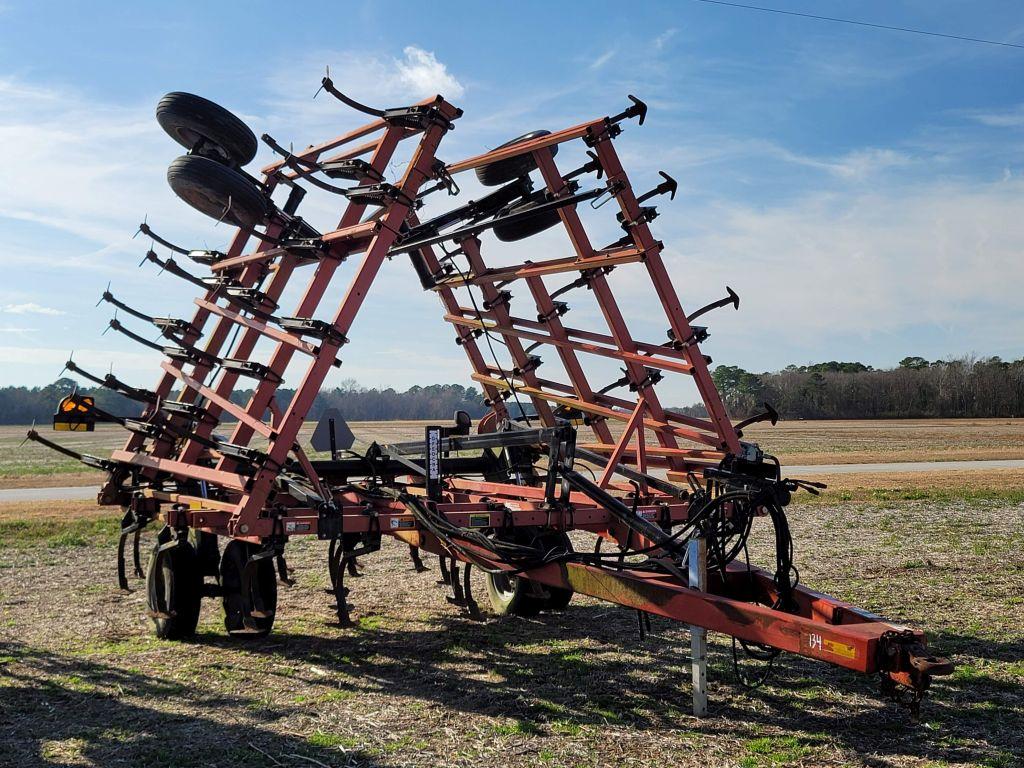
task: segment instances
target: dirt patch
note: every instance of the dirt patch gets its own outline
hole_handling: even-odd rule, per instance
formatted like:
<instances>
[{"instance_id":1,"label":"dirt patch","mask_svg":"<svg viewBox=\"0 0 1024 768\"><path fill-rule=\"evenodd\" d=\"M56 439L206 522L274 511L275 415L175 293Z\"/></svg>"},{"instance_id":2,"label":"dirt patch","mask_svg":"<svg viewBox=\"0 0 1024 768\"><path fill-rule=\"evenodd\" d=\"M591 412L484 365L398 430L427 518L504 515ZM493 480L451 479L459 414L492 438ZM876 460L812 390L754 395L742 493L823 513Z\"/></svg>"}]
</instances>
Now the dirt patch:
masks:
<instances>
[{"instance_id":1,"label":"dirt patch","mask_svg":"<svg viewBox=\"0 0 1024 768\"><path fill-rule=\"evenodd\" d=\"M116 508L97 506L93 501L29 501L23 502L0 503L0 522L45 520L44 519L66 520L103 518L121 515Z\"/></svg>"}]
</instances>

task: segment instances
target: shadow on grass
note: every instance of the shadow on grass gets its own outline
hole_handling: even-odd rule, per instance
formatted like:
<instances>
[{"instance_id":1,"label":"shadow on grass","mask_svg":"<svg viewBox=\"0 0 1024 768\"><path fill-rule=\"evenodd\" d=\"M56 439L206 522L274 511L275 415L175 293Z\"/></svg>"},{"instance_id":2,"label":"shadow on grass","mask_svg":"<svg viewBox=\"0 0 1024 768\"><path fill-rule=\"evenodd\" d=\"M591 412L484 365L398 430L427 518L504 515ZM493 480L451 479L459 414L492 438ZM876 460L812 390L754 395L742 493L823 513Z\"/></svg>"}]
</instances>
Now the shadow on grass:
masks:
<instances>
[{"instance_id":1,"label":"shadow on grass","mask_svg":"<svg viewBox=\"0 0 1024 768\"><path fill-rule=\"evenodd\" d=\"M182 768L194 766L314 766L302 756L330 766L346 765L350 758L369 768L380 765L373 757L354 749L345 755L315 741L254 728L236 714L254 702L255 696L213 693L206 687L189 687L180 682L132 669L30 649L17 643L0 643L0 765L25 767L76 764L86 761L96 765L136 765L151 768ZM137 702L159 700L165 708L156 709ZM281 717L285 712L270 711L267 718ZM216 710L223 716L218 721L208 715Z\"/></svg>"},{"instance_id":2,"label":"shadow on grass","mask_svg":"<svg viewBox=\"0 0 1024 768\"><path fill-rule=\"evenodd\" d=\"M433 703L455 711L512 719L494 726L494 735L575 734L582 727L600 728L610 724L639 731L697 731L705 738L723 735L755 745L767 733L784 733L780 740L808 760L817 746L833 745L855 751L866 765L889 765L892 758L958 762L999 767L1017 765L1022 758L1024 690L1018 683L982 673L937 680L923 707L921 724L875 693L875 680L796 656L780 657L768 685L750 694L734 681L728 647L713 645L711 663L712 717L702 722L689 718L688 636L673 623L656 619L656 636L643 643L636 639L632 612L599 606L574 606L564 612L529 620L511 619L476 622L453 616L435 618L423 629L396 629L387 617L365 622L363 628L319 636L285 631L248 644L217 633L200 633L195 642L213 653L252 654L280 662L290 679L310 685L324 685L323 669L337 673L331 678L353 694L382 692ZM204 682L190 687L176 680L99 662L29 649L17 644L0 644L0 654L15 662L0 666L0 738L13 765L57 765L63 748L101 765L127 759L130 764L163 766L206 765L271 765L251 744L273 755L306 755L331 766L345 765L349 755L364 766L385 766L375 755L354 750L346 755L315 739L278 734L251 722L261 692L258 679L240 693L220 692ZM1016 662L1024 653L1021 641L991 643L967 636L939 634L932 644L941 651ZM262 714L267 721L304 711L301 703L285 702ZM125 700L161 699L160 710ZM768 754L766 765L780 762Z\"/></svg>"},{"instance_id":3,"label":"shadow on grass","mask_svg":"<svg viewBox=\"0 0 1024 768\"><path fill-rule=\"evenodd\" d=\"M353 691L379 691L426 700L461 711L514 719L521 733L566 733L568 726L620 725L635 729L689 729L744 738L775 729L792 732L805 745L832 743L858 752L867 765L888 765L888 756L997 766L1017 765L1024 757L1024 686L986 674L937 679L923 705L920 724L878 692L877 679L788 654L777 660L768 684L752 693L737 683L728 646L711 646L712 718L699 722L689 717L689 637L675 622L655 619L658 635L643 643L636 639L634 613L605 606L574 606L561 613L546 614L534 619L492 619L480 623L461 617L437 617L426 630L393 630L385 617L338 637L277 632L253 651L340 672ZM991 643L971 637L938 634L932 644L942 652L969 653L980 658L1017 661L1024 657L1024 643ZM238 647L235 640L211 633L198 640L211 647Z\"/></svg>"}]
</instances>

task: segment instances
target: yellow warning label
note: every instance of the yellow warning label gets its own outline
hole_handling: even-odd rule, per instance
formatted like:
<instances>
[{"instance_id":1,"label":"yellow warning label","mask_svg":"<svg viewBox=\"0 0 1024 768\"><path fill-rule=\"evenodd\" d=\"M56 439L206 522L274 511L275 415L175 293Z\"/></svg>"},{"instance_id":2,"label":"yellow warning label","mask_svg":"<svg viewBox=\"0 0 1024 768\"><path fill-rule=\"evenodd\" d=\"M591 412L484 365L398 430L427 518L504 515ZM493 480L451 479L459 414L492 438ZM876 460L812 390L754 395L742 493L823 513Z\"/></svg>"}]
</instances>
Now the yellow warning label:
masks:
<instances>
[{"instance_id":1,"label":"yellow warning label","mask_svg":"<svg viewBox=\"0 0 1024 768\"><path fill-rule=\"evenodd\" d=\"M91 431L88 424L84 422L63 422L55 421L53 427L54 431Z\"/></svg>"},{"instance_id":2,"label":"yellow warning label","mask_svg":"<svg viewBox=\"0 0 1024 768\"><path fill-rule=\"evenodd\" d=\"M835 655L850 659L856 659L856 650L854 646L825 638L823 641L823 650L831 653Z\"/></svg>"},{"instance_id":3,"label":"yellow warning label","mask_svg":"<svg viewBox=\"0 0 1024 768\"><path fill-rule=\"evenodd\" d=\"M809 633L803 636L803 644L808 652L819 657L823 654L827 654L853 660L857 658L856 647L837 640L825 637L817 633Z\"/></svg>"}]
</instances>

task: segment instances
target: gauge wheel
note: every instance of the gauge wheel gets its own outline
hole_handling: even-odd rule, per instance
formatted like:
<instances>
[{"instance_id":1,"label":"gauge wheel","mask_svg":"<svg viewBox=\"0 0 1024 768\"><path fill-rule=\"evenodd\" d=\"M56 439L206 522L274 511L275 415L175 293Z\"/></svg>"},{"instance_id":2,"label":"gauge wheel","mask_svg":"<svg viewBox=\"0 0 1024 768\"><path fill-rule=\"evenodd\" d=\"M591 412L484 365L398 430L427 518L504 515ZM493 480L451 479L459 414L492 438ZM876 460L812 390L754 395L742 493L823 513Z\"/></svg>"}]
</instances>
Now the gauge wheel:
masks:
<instances>
[{"instance_id":1,"label":"gauge wheel","mask_svg":"<svg viewBox=\"0 0 1024 768\"><path fill-rule=\"evenodd\" d=\"M157 553L161 545L169 540L169 534L164 534L158 540L150 559L147 576L147 601L154 623L157 637L170 640L181 640L194 635L199 620L202 589L202 575L199 560L191 543L184 541L167 550L158 558Z\"/></svg>"},{"instance_id":2,"label":"gauge wheel","mask_svg":"<svg viewBox=\"0 0 1024 768\"><path fill-rule=\"evenodd\" d=\"M156 107L156 118L161 127L177 142L192 152L217 159L229 165L243 166L252 161L257 153L258 145L256 136L238 117L216 103L190 93L172 92L162 98Z\"/></svg>"},{"instance_id":3,"label":"gauge wheel","mask_svg":"<svg viewBox=\"0 0 1024 768\"><path fill-rule=\"evenodd\" d=\"M489 186L499 186L520 177L525 176L538 167L531 152L486 164L475 169L476 176L482 185ZM550 134L548 130L535 130L513 139L495 148L495 151ZM556 154L558 149L557 144L550 147L552 155Z\"/></svg>"},{"instance_id":4,"label":"gauge wheel","mask_svg":"<svg viewBox=\"0 0 1024 768\"><path fill-rule=\"evenodd\" d=\"M168 168L167 181L176 195L198 211L212 218L246 229L250 229L265 222L272 209L272 204L260 188L236 170L208 158L195 155L185 155L174 160Z\"/></svg>"},{"instance_id":5,"label":"gauge wheel","mask_svg":"<svg viewBox=\"0 0 1024 768\"><path fill-rule=\"evenodd\" d=\"M272 560L268 558L258 561L256 578L253 588L257 593L265 615L251 616L251 606L246 607L242 587L243 571L248 560L258 549L245 541L231 540L224 548L220 566L220 577L226 629L233 636L261 637L268 635L273 626L277 602L277 583Z\"/></svg>"},{"instance_id":6,"label":"gauge wheel","mask_svg":"<svg viewBox=\"0 0 1024 768\"><path fill-rule=\"evenodd\" d=\"M514 242L540 233L560 223L560 217L557 209L547 209L511 222L500 222L493 227L494 233L498 240L505 242ZM497 213L498 218L512 214L527 212L548 201L543 193L536 193L528 199L506 206Z\"/></svg>"}]
</instances>

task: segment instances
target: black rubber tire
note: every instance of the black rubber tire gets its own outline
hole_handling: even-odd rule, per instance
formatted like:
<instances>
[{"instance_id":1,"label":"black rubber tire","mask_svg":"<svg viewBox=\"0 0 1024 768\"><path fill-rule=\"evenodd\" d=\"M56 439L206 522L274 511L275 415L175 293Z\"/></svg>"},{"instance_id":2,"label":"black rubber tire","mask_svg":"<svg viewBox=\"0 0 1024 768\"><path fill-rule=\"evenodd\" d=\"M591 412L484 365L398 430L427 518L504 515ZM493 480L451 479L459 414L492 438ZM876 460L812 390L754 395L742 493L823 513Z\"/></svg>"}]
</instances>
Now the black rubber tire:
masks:
<instances>
[{"instance_id":1,"label":"black rubber tire","mask_svg":"<svg viewBox=\"0 0 1024 768\"><path fill-rule=\"evenodd\" d=\"M543 608L544 601L536 595L533 585L526 579L520 577L501 574L486 574L486 584L489 602L494 613L499 616L510 615L526 617L536 616Z\"/></svg>"},{"instance_id":2,"label":"black rubber tire","mask_svg":"<svg viewBox=\"0 0 1024 768\"><path fill-rule=\"evenodd\" d=\"M571 600L574 593L571 589L540 585L522 577L502 574L486 574L486 583L489 602L494 613L498 615L513 615L525 617L535 616L542 611L553 611L565 609ZM565 532L549 532L541 535L540 544L543 548L548 550L561 547L572 551L572 546ZM525 543L533 538L529 529L516 529L515 540Z\"/></svg>"},{"instance_id":3,"label":"black rubber tire","mask_svg":"<svg viewBox=\"0 0 1024 768\"><path fill-rule=\"evenodd\" d=\"M475 169L476 176L482 185L489 186L498 186L525 175L538 168L531 152L483 165ZM511 140L494 149L500 149L550 134L548 130L535 130ZM551 148L552 155L557 154L558 146L553 144Z\"/></svg>"},{"instance_id":4,"label":"black rubber tire","mask_svg":"<svg viewBox=\"0 0 1024 768\"><path fill-rule=\"evenodd\" d=\"M236 116L216 103L190 93L172 92L162 98L156 107L156 118L161 127L177 142L189 150L194 150L201 142L200 153L219 154L228 165L243 166L252 161L258 151L258 142L254 133Z\"/></svg>"},{"instance_id":5,"label":"black rubber tire","mask_svg":"<svg viewBox=\"0 0 1024 768\"><path fill-rule=\"evenodd\" d=\"M244 176L231 168L204 157L193 155L185 155L174 160L168 168L167 180L175 194L195 209L208 216L247 229L263 224L271 210L271 203L261 190Z\"/></svg>"},{"instance_id":6,"label":"black rubber tire","mask_svg":"<svg viewBox=\"0 0 1024 768\"><path fill-rule=\"evenodd\" d=\"M220 568L220 576L225 627L230 635L245 637L264 637L272 630L275 615L264 617L251 617L251 622L257 627L255 631L244 626L243 615L242 574L245 564L256 549L254 545L238 540L230 540L224 548ZM259 561L256 587L259 591L264 607L276 613L277 597L277 583L272 558Z\"/></svg>"},{"instance_id":7,"label":"black rubber tire","mask_svg":"<svg viewBox=\"0 0 1024 768\"><path fill-rule=\"evenodd\" d=\"M500 223L493 227L493 231L498 240L505 242L514 242L538 234L559 224L561 220L557 209L540 212L533 216L529 216L521 220L505 223ZM526 200L511 204L497 213L498 217L530 210L548 201L542 193L536 193Z\"/></svg>"},{"instance_id":8,"label":"black rubber tire","mask_svg":"<svg viewBox=\"0 0 1024 768\"><path fill-rule=\"evenodd\" d=\"M194 635L200 614L202 590L202 575L195 549L186 540L164 553L159 569L154 568L159 542L154 548L147 571L148 606L151 611L157 611L159 607L156 596L163 592L165 604L171 616L167 618L153 617L157 637L169 640L182 640Z\"/></svg>"}]
</instances>

